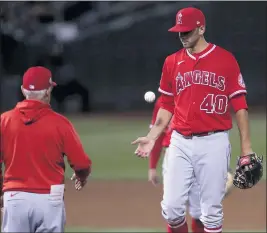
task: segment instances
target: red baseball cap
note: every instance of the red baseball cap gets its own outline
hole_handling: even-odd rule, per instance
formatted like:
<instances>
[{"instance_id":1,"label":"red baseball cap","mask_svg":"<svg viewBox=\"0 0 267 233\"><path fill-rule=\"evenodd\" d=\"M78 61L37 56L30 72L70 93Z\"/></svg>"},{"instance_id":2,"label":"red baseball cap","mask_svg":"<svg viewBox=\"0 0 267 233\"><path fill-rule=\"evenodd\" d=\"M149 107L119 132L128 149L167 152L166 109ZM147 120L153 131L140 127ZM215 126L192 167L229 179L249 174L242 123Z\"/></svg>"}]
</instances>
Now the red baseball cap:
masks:
<instances>
[{"instance_id":1,"label":"red baseball cap","mask_svg":"<svg viewBox=\"0 0 267 233\"><path fill-rule=\"evenodd\" d=\"M202 11L196 8L190 7L186 8L184 8L177 12L176 17L176 25L168 30L168 31L173 32L184 32L191 31L200 26L204 26L205 24L205 17Z\"/></svg>"},{"instance_id":2,"label":"red baseball cap","mask_svg":"<svg viewBox=\"0 0 267 233\"><path fill-rule=\"evenodd\" d=\"M47 89L52 86L56 86L57 85L56 83L52 81L52 74L50 70L44 67L40 66L35 66L37 67L32 67L27 70L24 74L23 79L23 88L27 90L34 91L44 90Z\"/></svg>"}]
</instances>

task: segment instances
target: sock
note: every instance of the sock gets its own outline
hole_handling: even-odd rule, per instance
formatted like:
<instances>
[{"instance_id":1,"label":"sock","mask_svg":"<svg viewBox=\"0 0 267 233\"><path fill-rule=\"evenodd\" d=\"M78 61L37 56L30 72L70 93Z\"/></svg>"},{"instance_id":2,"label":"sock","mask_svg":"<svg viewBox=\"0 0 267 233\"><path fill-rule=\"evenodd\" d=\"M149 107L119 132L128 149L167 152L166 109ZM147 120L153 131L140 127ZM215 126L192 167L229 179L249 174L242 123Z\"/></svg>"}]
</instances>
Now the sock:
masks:
<instances>
[{"instance_id":1,"label":"sock","mask_svg":"<svg viewBox=\"0 0 267 233\"><path fill-rule=\"evenodd\" d=\"M168 225L167 228L167 232L170 233L188 233L188 226L186 221L184 221L184 223L178 227L174 228L173 228Z\"/></svg>"},{"instance_id":2,"label":"sock","mask_svg":"<svg viewBox=\"0 0 267 233\"><path fill-rule=\"evenodd\" d=\"M167 225L167 233L172 233L172 230L168 224Z\"/></svg>"},{"instance_id":3,"label":"sock","mask_svg":"<svg viewBox=\"0 0 267 233\"><path fill-rule=\"evenodd\" d=\"M192 218L191 229L192 227L192 232L195 233L204 233L204 226L200 220L198 219L196 219Z\"/></svg>"},{"instance_id":4,"label":"sock","mask_svg":"<svg viewBox=\"0 0 267 233\"><path fill-rule=\"evenodd\" d=\"M215 228L208 228L204 227L204 232L211 233L222 233L222 226Z\"/></svg>"}]
</instances>

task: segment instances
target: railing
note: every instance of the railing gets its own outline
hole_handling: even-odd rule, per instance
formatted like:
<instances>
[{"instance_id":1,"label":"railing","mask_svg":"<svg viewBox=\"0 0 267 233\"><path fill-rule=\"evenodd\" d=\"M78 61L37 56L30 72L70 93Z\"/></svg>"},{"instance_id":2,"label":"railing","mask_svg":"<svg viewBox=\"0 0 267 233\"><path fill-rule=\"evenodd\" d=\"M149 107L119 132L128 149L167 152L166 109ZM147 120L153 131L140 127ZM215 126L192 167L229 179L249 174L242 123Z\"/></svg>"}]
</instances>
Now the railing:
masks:
<instances>
[{"instance_id":1,"label":"railing","mask_svg":"<svg viewBox=\"0 0 267 233\"><path fill-rule=\"evenodd\" d=\"M90 13L81 18L80 22L78 24L80 31L79 35L78 40L82 40L88 37L95 36L108 31L118 30L122 30L130 27L134 24L150 18L163 16L168 14L172 14L176 12L178 8L176 7L182 7L189 6L190 2L153 2L126 2L132 4L123 4L118 7L109 9L108 13L104 14L99 12L100 13ZM198 4L208 4L203 2ZM175 21L175 14L174 19Z\"/></svg>"},{"instance_id":2,"label":"railing","mask_svg":"<svg viewBox=\"0 0 267 233\"><path fill-rule=\"evenodd\" d=\"M54 17L54 21L49 24L43 24L39 22L34 17L28 22L25 16L25 13L31 9L26 3L6 3L6 8L13 17L12 21L3 24L2 30L6 33L12 34L17 39L30 44L39 44L43 41L64 40L61 36L63 30L68 30L69 33L76 33L79 40L92 36L98 35L105 32L115 30L121 30L129 27L136 23L141 22L141 21L152 17L156 17L175 12L177 9L176 5L182 7L190 3L176 2L149 2L151 1L144 2L140 1L135 2L97 2L94 8L78 17L74 20L69 22L64 22L64 10L74 4L76 2L48 2L47 6ZM19 14L16 12L23 12L24 14Z\"/></svg>"}]
</instances>

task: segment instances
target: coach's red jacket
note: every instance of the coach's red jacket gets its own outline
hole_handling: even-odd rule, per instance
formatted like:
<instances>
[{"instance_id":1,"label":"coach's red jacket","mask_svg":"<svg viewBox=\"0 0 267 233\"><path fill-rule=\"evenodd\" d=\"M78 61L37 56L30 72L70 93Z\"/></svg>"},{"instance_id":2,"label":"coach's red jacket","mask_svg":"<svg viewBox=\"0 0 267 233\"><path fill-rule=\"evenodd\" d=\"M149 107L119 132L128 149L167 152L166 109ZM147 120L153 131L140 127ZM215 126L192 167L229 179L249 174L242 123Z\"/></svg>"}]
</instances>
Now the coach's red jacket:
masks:
<instances>
[{"instance_id":1,"label":"coach's red jacket","mask_svg":"<svg viewBox=\"0 0 267 233\"><path fill-rule=\"evenodd\" d=\"M25 100L18 103L15 108L10 111L6 112L1 115L1 161L5 166L5 170L3 180L3 192L12 190L19 191L23 191L37 193L50 193L50 185L60 184L64 184L64 170L65 172L64 156L67 156L70 165L74 170L77 176L82 180L86 179L90 173L92 164L90 158L86 155L79 138L75 130L69 120L63 116L53 111L49 105L38 101L30 100Z\"/></svg>"}]
</instances>

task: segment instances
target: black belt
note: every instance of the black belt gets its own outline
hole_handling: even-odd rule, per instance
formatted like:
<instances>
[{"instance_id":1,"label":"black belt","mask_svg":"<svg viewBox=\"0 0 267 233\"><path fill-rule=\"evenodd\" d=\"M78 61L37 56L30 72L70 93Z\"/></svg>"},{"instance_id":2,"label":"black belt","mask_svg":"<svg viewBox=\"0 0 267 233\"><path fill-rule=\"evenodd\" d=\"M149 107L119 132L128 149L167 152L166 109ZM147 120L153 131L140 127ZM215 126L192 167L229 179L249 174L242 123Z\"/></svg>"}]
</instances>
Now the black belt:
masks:
<instances>
[{"instance_id":1,"label":"black belt","mask_svg":"<svg viewBox=\"0 0 267 233\"><path fill-rule=\"evenodd\" d=\"M214 131L205 132L197 133L193 133L189 135L184 135L177 131L177 132L183 136L183 137L187 138L191 138L195 136L196 137L202 137L211 135L217 133L226 131L224 130L216 130Z\"/></svg>"}]
</instances>

